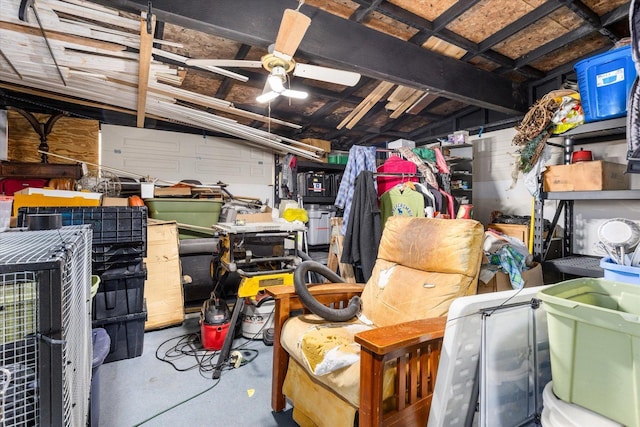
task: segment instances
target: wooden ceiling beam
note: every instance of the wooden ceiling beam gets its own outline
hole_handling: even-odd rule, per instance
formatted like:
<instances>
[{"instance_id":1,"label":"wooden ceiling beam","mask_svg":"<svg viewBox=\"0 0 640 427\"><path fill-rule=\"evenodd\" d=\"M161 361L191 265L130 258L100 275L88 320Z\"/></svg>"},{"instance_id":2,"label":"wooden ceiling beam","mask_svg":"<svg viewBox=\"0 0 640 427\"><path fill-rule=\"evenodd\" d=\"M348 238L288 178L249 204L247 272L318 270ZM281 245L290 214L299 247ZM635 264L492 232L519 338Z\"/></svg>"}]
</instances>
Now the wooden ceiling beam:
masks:
<instances>
[{"instance_id":1,"label":"wooden ceiling beam","mask_svg":"<svg viewBox=\"0 0 640 427\"><path fill-rule=\"evenodd\" d=\"M155 29L155 25L156 19L154 14L145 19L140 17L140 38L139 61L138 82L137 105L137 128L144 128L144 124L146 108L147 92L149 81L150 66L152 57L153 37ZM152 21L150 23L146 22L148 18Z\"/></svg>"},{"instance_id":2,"label":"wooden ceiling beam","mask_svg":"<svg viewBox=\"0 0 640 427\"><path fill-rule=\"evenodd\" d=\"M528 106L526 90L506 78L410 44L396 38L305 4L299 10L312 18L312 23L302 41L298 50L319 65L355 70L366 76L429 91L463 102L507 113L520 113L527 110ZM266 47L275 40L284 8L296 8L299 2L292 0L263 0L259 2L248 0L219 0L213 3L202 0L187 2L176 2L172 0L155 0L153 4L154 12L160 20L255 46ZM146 11L147 4L137 0L92 0L122 10Z\"/></svg>"}]
</instances>

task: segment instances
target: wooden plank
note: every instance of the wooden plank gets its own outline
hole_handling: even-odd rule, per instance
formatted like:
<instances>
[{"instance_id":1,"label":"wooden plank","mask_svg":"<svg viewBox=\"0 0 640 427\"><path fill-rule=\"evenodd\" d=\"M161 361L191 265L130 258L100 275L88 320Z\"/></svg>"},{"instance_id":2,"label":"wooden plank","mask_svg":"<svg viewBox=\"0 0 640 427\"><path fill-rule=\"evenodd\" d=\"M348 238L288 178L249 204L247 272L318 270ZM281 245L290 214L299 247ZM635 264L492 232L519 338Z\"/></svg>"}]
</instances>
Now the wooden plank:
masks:
<instances>
[{"instance_id":1,"label":"wooden plank","mask_svg":"<svg viewBox=\"0 0 640 427\"><path fill-rule=\"evenodd\" d=\"M47 29L47 36L49 39L62 41L91 47L108 51L123 51L125 46L118 44L90 39L66 33L62 33L56 30L51 29ZM26 34L37 37L41 37L41 31L36 27L0 21L0 29Z\"/></svg>"},{"instance_id":2,"label":"wooden plank","mask_svg":"<svg viewBox=\"0 0 640 427\"><path fill-rule=\"evenodd\" d=\"M424 92L419 90L414 90L412 94L400 104L390 116L390 118L397 118L402 114L410 107L414 105L417 100L421 98L424 94Z\"/></svg>"},{"instance_id":3,"label":"wooden plank","mask_svg":"<svg viewBox=\"0 0 640 427\"><path fill-rule=\"evenodd\" d=\"M392 83L382 81L369 95L361 101L361 103L354 108L337 127L337 129L341 129L346 126L350 130L356 122L366 114L373 106L378 101L393 87ZM354 123L354 119L359 116L359 117ZM348 126L351 122L351 127Z\"/></svg>"},{"instance_id":4,"label":"wooden plank","mask_svg":"<svg viewBox=\"0 0 640 427\"><path fill-rule=\"evenodd\" d=\"M374 94L355 116L347 123L346 128L348 129L352 129L376 103L386 95L386 93L395 85L392 83L382 81L376 89Z\"/></svg>"},{"instance_id":5,"label":"wooden plank","mask_svg":"<svg viewBox=\"0 0 640 427\"><path fill-rule=\"evenodd\" d=\"M149 70L152 56L151 54L156 21L155 19L155 15L152 15L151 31L147 33L147 20L140 18L140 39L139 62L138 85L137 116L137 128L143 128L144 124L148 85L149 81Z\"/></svg>"}]
</instances>

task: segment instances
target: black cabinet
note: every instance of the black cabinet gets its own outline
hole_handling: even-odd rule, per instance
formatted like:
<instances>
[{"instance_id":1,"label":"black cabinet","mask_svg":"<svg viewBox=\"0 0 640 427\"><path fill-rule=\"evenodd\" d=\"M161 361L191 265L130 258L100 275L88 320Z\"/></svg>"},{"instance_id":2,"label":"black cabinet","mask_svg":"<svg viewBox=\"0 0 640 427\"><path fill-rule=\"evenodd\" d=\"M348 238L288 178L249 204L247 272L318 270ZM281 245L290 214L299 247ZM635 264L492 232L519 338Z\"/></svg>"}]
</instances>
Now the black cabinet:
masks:
<instances>
[{"instance_id":1,"label":"black cabinet","mask_svg":"<svg viewBox=\"0 0 640 427\"><path fill-rule=\"evenodd\" d=\"M343 173L346 165L305 161L297 160L295 168L292 169L293 181L288 189L291 195L290 199L297 200L300 198L304 204L309 204L332 205L335 200ZM278 160L276 163L276 188L280 187L280 173L282 170L282 164ZM276 205L280 200L279 191L276 191Z\"/></svg>"}]
</instances>

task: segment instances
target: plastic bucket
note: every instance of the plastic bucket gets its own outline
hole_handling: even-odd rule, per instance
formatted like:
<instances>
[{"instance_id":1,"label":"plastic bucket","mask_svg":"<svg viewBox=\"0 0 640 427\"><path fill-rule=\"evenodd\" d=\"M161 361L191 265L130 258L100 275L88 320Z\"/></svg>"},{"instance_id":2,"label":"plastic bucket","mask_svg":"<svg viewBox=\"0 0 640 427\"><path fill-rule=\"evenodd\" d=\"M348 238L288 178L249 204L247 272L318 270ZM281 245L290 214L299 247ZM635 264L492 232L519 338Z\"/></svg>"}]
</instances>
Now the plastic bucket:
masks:
<instances>
[{"instance_id":1,"label":"plastic bucket","mask_svg":"<svg viewBox=\"0 0 640 427\"><path fill-rule=\"evenodd\" d=\"M92 348L93 352L92 371L92 378L90 388L90 417L92 426L99 426L100 400L100 366L102 365L110 350L110 337L105 329L101 328L92 329Z\"/></svg>"}]
</instances>

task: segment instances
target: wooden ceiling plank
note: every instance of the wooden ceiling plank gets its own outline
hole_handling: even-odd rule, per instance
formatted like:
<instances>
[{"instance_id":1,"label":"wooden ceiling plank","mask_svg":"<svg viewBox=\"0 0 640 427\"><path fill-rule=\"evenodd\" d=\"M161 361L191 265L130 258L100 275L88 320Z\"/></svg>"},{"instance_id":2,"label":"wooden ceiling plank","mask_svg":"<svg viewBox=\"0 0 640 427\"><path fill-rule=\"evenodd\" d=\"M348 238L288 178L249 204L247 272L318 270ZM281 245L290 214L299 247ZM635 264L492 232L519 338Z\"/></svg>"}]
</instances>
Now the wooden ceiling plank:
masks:
<instances>
[{"instance_id":1,"label":"wooden ceiling plank","mask_svg":"<svg viewBox=\"0 0 640 427\"><path fill-rule=\"evenodd\" d=\"M302 5L301 12L313 15L313 21L299 47L299 51L320 65L354 69L369 77L439 93L452 99L509 114L520 113L527 110L527 95L523 87L513 86L513 82L506 78L477 68L470 64L442 56L326 12L307 5ZM257 3L251 0L219 0L214 3L200 2L201 7L197 7L193 2L176 2L172 0L153 0L154 11L161 20L251 45L264 46L271 44L280 22L282 6L280 0L263 0ZM120 0L117 5L124 10L147 10L147 3L140 0ZM101 4L109 4L108 0L94 0Z\"/></svg>"},{"instance_id":2,"label":"wooden ceiling plank","mask_svg":"<svg viewBox=\"0 0 640 427\"><path fill-rule=\"evenodd\" d=\"M437 96L433 95L428 92L426 92L411 106L406 110L407 114L417 115L429 105L437 99Z\"/></svg>"},{"instance_id":3,"label":"wooden ceiling plank","mask_svg":"<svg viewBox=\"0 0 640 427\"><path fill-rule=\"evenodd\" d=\"M372 108L374 104L378 101L393 87L393 83L385 82L383 81L354 108L337 127L337 129L341 129L346 126L349 130L348 124L357 116L364 110L364 112L360 118L370 109Z\"/></svg>"},{"instance_id":4,"label":"wooden ceiling plank","mask_svg":"<svg viewBox=\"0 0 640 427\"><path fill-rule=\"evenodd\" d=\"M277 119L263 116L259 114L236 108L229 102L215 98L201 95L181 89L155 83L149 86L149 90L155 93L167 95L183 101L190 102L205 107L212 108L219 111L222 111L259 121L265 123L272 123L287 126L296 129L301 129L300 125Z\"/></svg>"},{"instance_id":5,"label":"wooden ceiling plank","mask_svg":"<svg viewBox=\"0 0 640 427\"><path fill-rule=\"evenodd\" d=\"M137 114L137 127L144 128L144 122L146 105L147 91L149 80L149 74L152 55L153 34L155 30L155 24L156 20L155 15L152 15L151 20L151 31L147 32L147 20L140 17L140 37L138 87Z\"/></svg>"},{"instance_id":6,"label":"wooden ceiling plank","mask_svg":"<svg viewBox=\"0 0 640 427\"><path fill-rule=\"evenodd\" d=\"M107 51L123 51L125 46L113 43L89 39L66 33L62 33L56 30L48 29L47 27L47 37L51 40L55 40L77 44L104 50ZM0 29L5 30L12 31L33 36L40 36L40 31L36 27L0 21Z\"/></svg>"},{"instance_id":7,"label":"wooden ceiling plank","mask_svg":"<svg viewBox=\"0 0 640 427\"><path fill-rule=\"evenodd\" d=\"M82 19L89 19L93 21L113 25L134 31L138 31L138 25L135 20L104 12L94 9L90 9L85 7L61 1L37 0L35 3L44 5L52 10L59 12L63 12L70 15L76 16Z\"/></svg>"},{"instance_id":8,"label":"wooden ceiling plank","mask_svg":"<svg viewBox=\"0 0 640 427\"><path fill-rule=\"evenodd\" d=\"M415 90L405 101L401 103L399 107L395 109L393 113L390 116L390 118L395 119L401 115L419 99L423 96L424 92L423 91Z\"/></svg>"},{"instance_id":9,"label":"wooden ceiling plank","mask_svg":"<svg viewBox=\"0 0 640 427\"><path fill-rule=\"evenodd\" d=\"M376 89L372 92L372 96L368 101L352 119L344 126L348 129L352 129L365 115L370 110L379 102L394 85L393 83L387 82L381 82Z\"/></svg>"},{"instance_id":10,"label":"wooden ceiling plank","mask_svg":"<svg viewBox=\"0 0 640 427\"><path fill-rule=\"evenodd\" d=\"M29 88L8 83L0 82L0 88L7 89L16 92L48 98L64 102L82 105L86 106L129 114L135 113L131 110L107 104L96 102L83 100L60 95L36 89Z\"/></svg>"}]
</instances>

